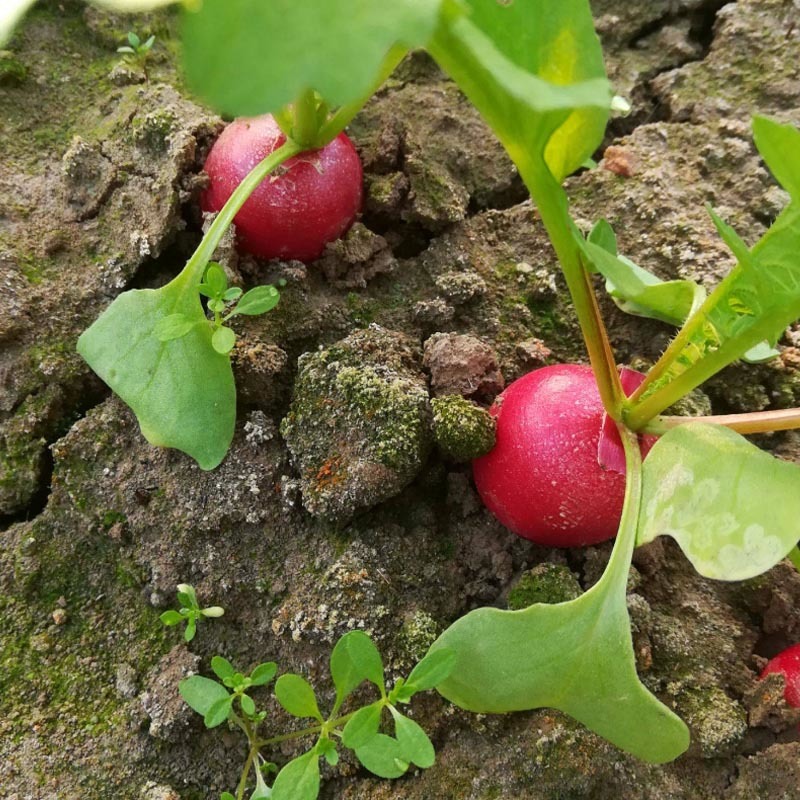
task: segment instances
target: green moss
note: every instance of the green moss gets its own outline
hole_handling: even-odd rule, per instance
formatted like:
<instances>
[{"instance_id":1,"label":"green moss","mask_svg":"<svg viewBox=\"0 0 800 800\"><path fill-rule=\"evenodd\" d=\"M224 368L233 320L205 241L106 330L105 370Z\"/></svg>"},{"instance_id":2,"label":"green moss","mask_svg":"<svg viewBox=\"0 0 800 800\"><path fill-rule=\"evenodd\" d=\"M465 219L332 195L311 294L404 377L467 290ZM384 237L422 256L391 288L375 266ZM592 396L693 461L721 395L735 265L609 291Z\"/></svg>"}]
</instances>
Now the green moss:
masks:
<instances>
[{"instance_id":1,"label":"green moss","mask_svg":"<svg viewBox=\"0 0 800 800\"><path fill-rule=\"evenodd\" d=\"M17 59L13 53L7 50L0 50L0 86L15 86L21 84L26 78L28 73L28 69L22 62Z\"/></svg>"},{"instance_id":2,"label":"green moss","mask_svg":"<svg viewBox=\"0 0 800 800\"><path fill-rule=\"evenodd\" d=\"M496 426L494 418L486 411L470 401L458 395L432 399L434 438L445 456L454 462L468 462L487 453L494 447Z\"/></svg>"},{"instance_id":3,"label":"green moss","mask_svg":"<svg viewBox=\"0 0 800 800\"><path fill-rule=\"evenodd\" d=\"M422 659L441 631L439 626L433 618L427 612L418 610L411 615L404 623L400 632L399 639L400 650L403 660L412 665Z\"/></svg>"},{"instance_id":4,"label":"green moss","mask_svg":"<svg viewBox=\"0 0 800 800\"><path fill-rule=\"evenodd\" d=\"M559 564L543 563L523 573L509 593L507 604L510 609L517 610L525 608L536 603L546 603L551 604L565 602L577 598L581 593L581 587L577 580L568 567Z\"/></svg>"}]
</instances>

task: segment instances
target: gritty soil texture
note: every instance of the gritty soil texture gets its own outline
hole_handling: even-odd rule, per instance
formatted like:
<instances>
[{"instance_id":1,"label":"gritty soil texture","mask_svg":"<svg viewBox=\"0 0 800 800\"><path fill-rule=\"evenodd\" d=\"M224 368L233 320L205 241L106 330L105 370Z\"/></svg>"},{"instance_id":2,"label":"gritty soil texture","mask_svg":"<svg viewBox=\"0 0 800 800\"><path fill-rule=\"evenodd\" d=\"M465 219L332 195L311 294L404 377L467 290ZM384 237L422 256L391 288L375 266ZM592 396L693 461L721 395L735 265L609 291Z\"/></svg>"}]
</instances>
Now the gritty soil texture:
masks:
<instances>
[{"instance_id":1,"label":"gritty soil texture","mask_svg":"<svg viewBox=\"0 0 800 800\"><path fill-rule=\"evenodd\" d=\"M187 96L175 69L174 18L161 14L133 23L70 1L38 5L0 59L0 281L4 299L0 346L0 797L9 800L210 800L235 786L245 751L237 731L209 730L178 699L176 682L220 653L245 668L267 659L310 678L329 701L328 655L339 635L358 627L375 637L393 676L406 672L449 623L476 606L565 599L598 580L611 545L564 552L537 547L505 531L482 507L461 457L484 450L493 432L480 411L506 383L544 363L586 360L574 316L550 246L515 170L477 114L424 54L411 56L352 124L352 136L365 164L367 195L362 221L316 264L260 263L220 250L231 280L247 285L286 280L280 305L268 316L236 322L241 339L233 356L241 407L233 447L220 468L207 474L182 454L149 447L129 410L106 390L74 352L77 336L125 288L161 285L177 272L200 237L202 161L222 122ZM639 763L555 711L481 717L458 711L431 694L415 699L412 712L436 741L437 765L390 783L372 778L349 757L324 770L322 798L354 800L572 800L727 800L800 798L798 713L784 707L779 680L756 681L764 660L800 638L800 577L787 562L744 584L715 583L698 577L676 547L660 540L635 553L628 598L642 680L688 722L693 747L672 765ZM753 112L800 124L800 7L794 0L656 0L595 0L614 86L634 102L631 116L613 121L597 168L569 179L568 190L581 226L605 215L618 232L621 250L664 278L691 276L712 286L733 264L702 205L709 202L752 244L788 201L757 158L748 127ZM732 366L694 400L721 412L800 405L800 330L786 332L779 358L758 367ZM618 360L644 369L658 357L673 331L664 325L625 316L603 298ZM182 581L195 585L202 603L223 605L225 617L204 621L190 646L158 622ZM158 38L145 75L114 52L131 26ZM800 436L790 434L759 439L779 456L800 462ZM475 432L472 442L452 439L459 413ZM273 755L281 763L298 751L288 745Z\"/></svg>"}]
</instances>

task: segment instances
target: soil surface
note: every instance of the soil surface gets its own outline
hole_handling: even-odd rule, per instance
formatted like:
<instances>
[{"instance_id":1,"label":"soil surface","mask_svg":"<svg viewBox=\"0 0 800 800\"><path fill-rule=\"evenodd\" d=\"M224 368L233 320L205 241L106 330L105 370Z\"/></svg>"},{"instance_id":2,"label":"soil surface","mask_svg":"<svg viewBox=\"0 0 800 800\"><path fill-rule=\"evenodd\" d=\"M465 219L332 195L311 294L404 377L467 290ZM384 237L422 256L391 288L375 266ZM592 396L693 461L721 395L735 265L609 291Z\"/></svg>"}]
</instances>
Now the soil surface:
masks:
<instances>
[{"instance_id":1,"label":"soil surface","mask_svg":"<svg viewBox=\"0 0 800 800\"><path fill-rule=\"evenodd\" d=\"M0 58L0 275L5 308L0 329L0 796L9 800L210 800L235 786L246 751L237 731L208 731L177 695L177 682L220 653L245 668L269 659L307 676L329 700L328 655L339 635L358 627L374 636L393 675L406 672L447 625L473 607L570 598L599 578L611 545L567 552L536 547L503 529L480 505L466 461L492 441L477 404L486 407L505 384L537 366L586 357L550 244L515 170L473 109L425 55L411 55L353 123L350 132L365 164L367 193L362 220L315 264L259 263L224 248L219 254L232 280L244 286L286 280L280 305L267 316L235 322L241 337L233 357L240 400L237 432L229 456L210 474L179 453L150 448L128 409L96 379L74 351L78 335L126 288L162 285L179 270L201 236L202 161L223 122L188 96L176 70L175 20L165 13L128 21L71 1L39 4ZM356 800L498 799L797 800L800 796L800 713L783 705L780 680L756 681L764 660L800 638L800 576L787 562L744 584L715 583L698 577L677 548L660 540L636 552L628 595L642 680L689 723L693 745L677 762L657 767L639 763L555 711L480 717L451 708L434 694L416 698L412 713L433 736L438 755L435 767L392 782L373 779L350 758L324 770L322 798ZM612 121L598 168L568 179L575 215L587 228L601 214L617 229L621 251L664 278L691 277L713 286L734 263L703 207L708 202L752 244L788 202L753 150L748 119L757 112L800 125L800 7L796 0L652 0L595 0L595 9L616 91L632 99L632 115ZM734 366L705 387L695 406L722 412L800 406L800 329L786 331L780 357L760 366ZM668 326L625 316L602 299L619 361L641 369L654 362L673 333ZM224 618L204 621L190 646L158 621L182 581L195 585L202 603L224 606ZM144 72L115 53L132 26L158 38ZM800 462L800 436L789 434L759 440L780 456ZM274 758L283 762L295 752L287 744Z\"/></svg>"}]
</instances>

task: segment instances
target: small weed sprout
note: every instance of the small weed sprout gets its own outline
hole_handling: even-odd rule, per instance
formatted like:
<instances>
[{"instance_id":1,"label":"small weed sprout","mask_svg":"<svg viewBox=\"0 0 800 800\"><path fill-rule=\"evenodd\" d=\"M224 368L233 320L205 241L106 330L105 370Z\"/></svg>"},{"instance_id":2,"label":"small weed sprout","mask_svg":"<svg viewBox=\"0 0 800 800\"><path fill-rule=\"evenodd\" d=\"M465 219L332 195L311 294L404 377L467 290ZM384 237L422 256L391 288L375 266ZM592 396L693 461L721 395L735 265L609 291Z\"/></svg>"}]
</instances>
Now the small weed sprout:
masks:
<instances>
[{"instance_id":1,"label":"small weed sprout","mask_svg":"<svg viewBox=\"0 0 800 800\"><path fill-rule=\"evenodd\" d=\"M148 78L146 66L146 63L156 39L155 35L152 35L144 41L135 33L131 31L127 35L127 44L117 48L117 52L121 54L128 60L140 68L144 74L146 79Z\"/></svg>"},{"instance_id":2,"label":"small weed sprout","mask_svg":"<svg viewBox=\"0 0 800 800\"><path fill-rule=\"evenodd\" d=\"M188 584L178 584L177 589L177 597L181 607L179 610L169 610L160 615L161 622L167 626L175 626L185 622L186 626L184 633L185 642L190 642L195 636L197 628L197 622L202 618L218 618L224 614L224 610L221 606L200 607L194 587Z\"/></svg>"}]
</instances>

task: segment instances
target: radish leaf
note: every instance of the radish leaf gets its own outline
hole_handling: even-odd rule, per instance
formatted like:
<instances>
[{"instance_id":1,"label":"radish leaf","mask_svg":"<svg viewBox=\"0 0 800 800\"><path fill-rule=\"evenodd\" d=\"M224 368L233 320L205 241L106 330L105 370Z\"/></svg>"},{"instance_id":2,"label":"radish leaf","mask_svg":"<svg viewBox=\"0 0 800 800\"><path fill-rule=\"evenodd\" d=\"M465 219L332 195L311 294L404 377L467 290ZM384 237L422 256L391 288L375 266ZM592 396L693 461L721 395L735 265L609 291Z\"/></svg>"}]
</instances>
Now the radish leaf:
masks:
<instances>
[{"instance_id":1,"label":"radish leaf","mask_svg":"<svg viewBox=\"0 0 800 800\"><path fill-rule=\"evenodd\" d=\"M457 653L454 671L436 689L446 698L465 709L481 713L500 713L544 707L558 708L619 747L643 760L655 763L671 762L689 746L689 735L685 724L642 685L637 676L626 601L626 587L641 499L640 473L641 463L628 444L628 486L620 529L608 566L599 582L577 599L555 605L535 604L516 612L482 607L457 620L434 643L432 651L445 647Z\"/></svg>"},{"instance_id":2,"label":"radish leaf","mask_svg":"<svg viewBox=\"0 0 800 800\"><path fill-rule=\"evenodd\" d=\"M177 448L194 458L203 469L213 469L223 460L233 436L235 420L235 387L229 358L216 351L212 343L212 331L205 319L196 289L191 285L189 273L183 272L169 284L157 290L133 290L120 295L78 340L78 351L90 366L135 413L145 437L152 445ZM182 321L180 337L163 340L179 315Z\"/></svg>"},{"instance_id":3,"label":"radish leaf","mask_svg":"<svg viewBox=\"0 0 800 800\"><path fill-rule=\"evenodd\" d=\"M278 111L309 89L317 91L330 105L342 105L356 101L367 94L380 73L383 61L392 46L418 47L427 44L437 22L441 0L394 0L390 3L360 0L205 0L202 4L184 13L183 36L187 76L194 89L219 111L232 116L251 115Z\"/></svg>"},{"instance_id":4,"label":"radish leaf","mask_svg":"<svg viewBox=\"0 0 800 800\"><path fill-rule=\"evenodd\" d=\"M763 573L780 561L796 546L799 537L797 523L800 518L800 467L777 459L753 445L740 435L724 427L699 423L689 423L668 431L655 445L643 465L643 495L637 543L644 544L661 535L668 535L676 540L697 571L706 577L722 580L744 580Z\"/></svg>"}]
</instances>

